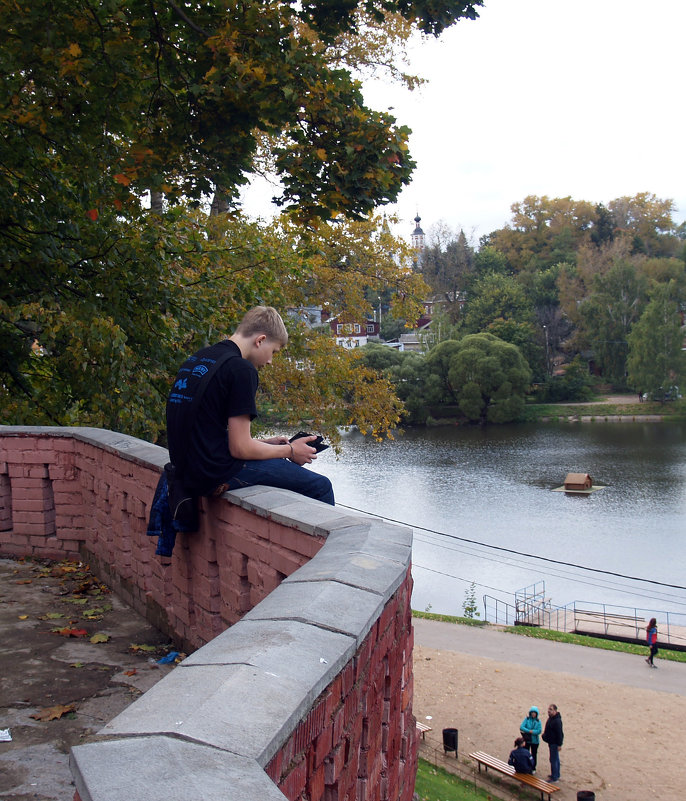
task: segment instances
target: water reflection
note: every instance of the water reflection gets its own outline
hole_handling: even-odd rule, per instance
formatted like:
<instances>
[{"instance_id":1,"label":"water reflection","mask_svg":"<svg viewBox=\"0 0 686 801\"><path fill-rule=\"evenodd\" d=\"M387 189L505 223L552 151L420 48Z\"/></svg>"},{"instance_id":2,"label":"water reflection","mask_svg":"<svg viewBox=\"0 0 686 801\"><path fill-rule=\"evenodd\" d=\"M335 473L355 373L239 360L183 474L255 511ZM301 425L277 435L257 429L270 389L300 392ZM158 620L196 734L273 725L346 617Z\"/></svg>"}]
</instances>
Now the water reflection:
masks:
<instances>
[{"instance_id":1,"label":"water reflection","mask_svg":"<svg viewBox=\"0 0 686 801\"><path fill-rule=\"evenodd\" d=\"M356 433L346 434L343 455L338 460L328 451L318 459L318 469L332 478L339 503L427 529L510 549L516 553L506 553L417 529L414 547L414 608L453 614L461 613L466 588L471 580L477 582L477 598L486 592L510 601L514 591L544 579L554 605L583 600L686 612L686 592L592 573L519 555L528 554L683 586L686 539L683 535L686 506L686 426L682 424L594 423L502 426L484 429L448 427L408 431L396 440L375 444ZM607 488L586 498L550 492L562 483L567 472L586 472Z\"/></svg>"}]
</instances>

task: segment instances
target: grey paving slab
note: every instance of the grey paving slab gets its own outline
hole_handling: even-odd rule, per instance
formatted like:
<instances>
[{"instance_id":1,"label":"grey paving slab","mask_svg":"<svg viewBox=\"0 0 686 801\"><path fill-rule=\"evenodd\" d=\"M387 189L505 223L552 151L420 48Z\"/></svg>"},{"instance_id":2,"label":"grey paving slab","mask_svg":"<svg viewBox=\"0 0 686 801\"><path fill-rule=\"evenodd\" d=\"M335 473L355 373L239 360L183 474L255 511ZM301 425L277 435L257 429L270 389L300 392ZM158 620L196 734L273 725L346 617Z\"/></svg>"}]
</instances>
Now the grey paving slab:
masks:
<instances>
[{"instance_id":1,"label":"grey paving slab","mask_svg":"<svg viewBox=\"0 0 686 801\"><path fill-rule=\"evenodd\" d=\"M335 524L330 527L330 538L334 533L343 536L349 536L355 532L347 532L347 528L352 528L356 531L363 532L366 526L368 530L373 529L376 536L382 536L385 542L403 545L411 545L413 537L413 528L406 526L387 522L372 516L363 516L361 520L358 515L358 519L353 522L351 527L348 521L343 520L339 523Z\"/></svg>"},{"instance_id":2,"label":"grey paving slab","mask_svg":"<svg viewBox=\"0 0 686 801\"><path fill-rule=\"evenodd\" d=\"M327 536L331 526L339 525L343 522L355 523L358 518L321 501L310 502L303 501L301 496L295 495L297 499L291 504L272 511L270 518L276 522L292 525L296 523L299 530L318 536Z\"/></svg>"},{"instance_id":3,"label":"grey paving slab","mask_svg":"<svg viewBox=\"0 0 686 801\"><path fill-rule=\"evenodd\" d=\"M272 511L304 499L305 502L318 503L314 500L287 490L267 487L259 485L228 491L221 496L241 507L255 512L263 517L271 516Z\"/></svg>"},{"instance_id":4,"label":"grey paving slab","mask_svg":"<svg viewBox=\"0 0 686 801\"><path fill-rule=\"evenodd\" d=\"M355 638L358 646L362 642L380 613L384 602L378 594L332 581L300 582L282 584L260 603L244 616L241 622L253 620L296 620L344 633Z\"/></svg>"},{"instance_id":5,"label":"grey paving slab","mask_svg":"<svg viewBox=\"0 0 686 801\"><path fill-rule=\"evenodd\" d=\"M164 737L152 737L97 742L73 747L70 759L77 789L83 801L129 801L142 798L148 801L283 801L285 797L254 760L204 746Z\"/></svg>"},{"instance_id":6,"label":"grey paving slab","mask_svg":"<svg viewBox=\"0 0 686 801\"><path fill-rule=\"evenodd\" d=\"M116 736L164 734L209 745L255 759L263 766L267 764L292 731L333 676L327 676L328 665L320 662L321 680L313 684L310 680L270 672L250 665L200 665L189 667L180 666L99 731L99 735Z\"/></svg>"},{"instance_id":7,"label":"grey paving slab","mask_svg":"<svg viewBox=\"0 0 686 801\"><path fill-rule=\"evenodd\" d=\"M334 549L328 552L325 545L314 559L301 567L294 573L283 581L281 585L293 583L331 580L377 593L385 600L391 597L405 577L407 567L396 561L369 554L341 552Z\"/></svg>"},{"instance_id":8,"label":"grey paving slab","mask_svg":"<svg viewBox=\"0 0 686 801\"><path fill-rule=\"evenodd\" d=\"M305 684L316 684L328 679L329 675L338 671L352 658L356 646L355 639L348 634L338 633L294 620L268 620L256 618L249 620L245 618L185 659L180 667L185 668L200 665L230 665L243 664L262 668L268 675L300 680Z\"/></svg>"},{"instance_id":9,"label":"grey paving slab","mask_svg":"<svg viewBox=\"0 0 686 801\"><path fill-rule=\"evenodd\" d=\"M377 521L365 521L333 529L328 538L324 550L330 553L348 554L357 553L364 553L393 560L407 566L411 560L412 537L412 529L398 526L387 525Z\"/></svg>"}]
</instances>

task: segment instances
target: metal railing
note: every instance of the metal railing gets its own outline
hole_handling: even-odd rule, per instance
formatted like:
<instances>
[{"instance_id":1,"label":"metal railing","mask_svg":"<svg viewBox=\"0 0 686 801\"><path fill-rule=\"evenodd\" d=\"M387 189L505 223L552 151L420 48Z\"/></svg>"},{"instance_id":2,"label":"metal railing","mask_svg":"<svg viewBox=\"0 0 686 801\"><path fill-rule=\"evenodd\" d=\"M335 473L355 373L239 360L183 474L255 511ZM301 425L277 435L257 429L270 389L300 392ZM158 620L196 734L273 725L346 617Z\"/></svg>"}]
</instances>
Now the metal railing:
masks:
<instances>
[{"instance_id":1,"label":"metal railing","mask_svg":"<svg viewBox=\"0 0 686 801\"><path fill-rule=\"evenodd\" d=\"M641 642L645 640L647 622L654 617L658 620L659 642L686 647L686 614L645 608L629 607L593 602L575 601L563 607L555 607L538 594L527 596L522 593L515 594L515 605L493 596L483 595L484 621L502 625L533 625L558 631L597 634L625 639L634 639Z\"/></svg>"}]
</instances>

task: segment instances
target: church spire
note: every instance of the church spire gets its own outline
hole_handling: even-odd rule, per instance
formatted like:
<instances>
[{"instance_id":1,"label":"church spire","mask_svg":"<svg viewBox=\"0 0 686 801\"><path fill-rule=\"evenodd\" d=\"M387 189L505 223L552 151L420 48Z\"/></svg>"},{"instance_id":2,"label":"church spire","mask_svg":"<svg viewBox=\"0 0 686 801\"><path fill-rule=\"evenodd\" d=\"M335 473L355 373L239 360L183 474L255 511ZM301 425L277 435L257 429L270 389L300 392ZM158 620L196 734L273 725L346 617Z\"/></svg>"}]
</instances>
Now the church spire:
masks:
<instances>
[{"instance_id":1,"label":"church spire","mask_svg":"<svg viewBox=\"0 0 686 801\"><path fill-rule=\"evenodd\" d=\"M425 246L425 235L420 225L421 219L418 212L414 220L416 224L415 228L411 236L411 243L412 247L415 252L414 258L413 260L416 267L419 264L422 252Z\"/></svg>"}]
</instances>

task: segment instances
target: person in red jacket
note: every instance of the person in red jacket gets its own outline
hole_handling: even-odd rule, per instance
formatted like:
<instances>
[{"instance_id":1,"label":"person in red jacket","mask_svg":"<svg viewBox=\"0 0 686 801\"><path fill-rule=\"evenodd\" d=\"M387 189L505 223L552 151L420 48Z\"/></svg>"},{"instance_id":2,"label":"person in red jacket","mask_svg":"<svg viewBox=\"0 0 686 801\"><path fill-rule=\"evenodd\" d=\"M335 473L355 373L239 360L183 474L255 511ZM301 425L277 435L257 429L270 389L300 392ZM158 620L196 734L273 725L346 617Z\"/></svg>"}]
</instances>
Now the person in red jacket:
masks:
<instances>
[{"instance_id":1,"label":"person in red jacket","mask_svg":"<svg viewBox=\"0 0 686 801\"><path fill-rule=\"evenodd\" d=\"M657 636L657 629L656 618L652 617L646 629L646 638L650 651L649 655L645 661L653 668L657 668L653 661L654 657L658 653Z\"/></svg>"}]
</instances>

